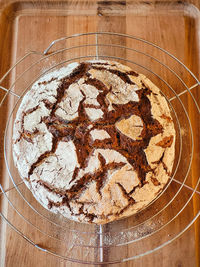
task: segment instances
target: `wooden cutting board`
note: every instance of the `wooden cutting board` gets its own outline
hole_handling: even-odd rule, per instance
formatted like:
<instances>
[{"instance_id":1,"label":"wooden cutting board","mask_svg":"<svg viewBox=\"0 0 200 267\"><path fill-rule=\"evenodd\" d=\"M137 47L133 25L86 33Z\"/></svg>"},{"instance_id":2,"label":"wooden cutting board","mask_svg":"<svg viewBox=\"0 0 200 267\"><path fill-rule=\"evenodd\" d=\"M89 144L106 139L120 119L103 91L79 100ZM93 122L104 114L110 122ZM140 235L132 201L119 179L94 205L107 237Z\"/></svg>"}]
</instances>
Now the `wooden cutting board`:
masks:
<instances>
[{"instance_id":1,"label":"wooden cutting board","mask_svg":"<svg viewBox=\"0 0 200 267\"><path fill-rule=\"evenodd\" d=\"M75 33L85 32L106 31L125 33L146 39L160 46L175 55L187 65L199 79L200 42L198 33L199 29L199 19L194 7L186 4L186 13L182 14L184 4L180 1L165 1L161 2L153 1L138 1L137 0L139 9L128 10L128 5L137 1L64 1L12 1L0 0L0 76L2 76L10 66L14 62L28 51L35 50L41 51L47 47L51 40L57 39L63 36L68 36ZM200 266L200 220L198 219L182 236L172 243L156 252L133 261L121 264L116 264L112 266L160 267L177 266L177 267ZM81 266L80 264L67 262L47 253L41 251L31 245L22 238L3 221L1 221L0 251L0 266L12 267L59 266ZM4 178L3 157L3 151L0 151L2 164L0 166L0 183L6 187L13 186L10 184L5 184ZM198 114L193 114L193 107L186 95L184 99L188 106L192 119L196 120ZM195 198L193 208L189 213L193 214L199 207L199 198ZM194 166L192 172L194 179L197 179L199 175L199 166ZM63 5L64 10L60 9L59 13L55 13L52 4ZM200 99L199 86L194 89L195 98ZM197 139L200 138L199 123L197 123L195 131ZM173 10L173 4L176 11L169 19L168 10ZM189 1L200 8L200 4L199 0ZM5 113L0 113L0 119L3 119L9 107L5 107ZM8 216L15 216L9 209L6 212ZM3 122L0 126L1 136L3 136ZM91 5L95 6L95 13L91 11ZM156 16L154 14L155 10L160 10ZM4 94L0 90L0 99ZM180 7L180 13L176 12Z\"/></svg>"}]
</instances>

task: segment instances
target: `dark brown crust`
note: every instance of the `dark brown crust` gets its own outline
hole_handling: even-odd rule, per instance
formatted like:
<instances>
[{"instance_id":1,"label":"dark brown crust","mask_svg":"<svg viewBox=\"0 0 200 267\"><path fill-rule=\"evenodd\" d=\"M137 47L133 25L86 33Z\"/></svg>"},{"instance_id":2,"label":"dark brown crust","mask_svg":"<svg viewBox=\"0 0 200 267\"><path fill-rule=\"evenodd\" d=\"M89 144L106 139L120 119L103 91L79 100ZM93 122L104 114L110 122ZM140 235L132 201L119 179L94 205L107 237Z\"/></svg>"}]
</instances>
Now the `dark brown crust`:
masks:
<instances>
[{"instance_id":1,"label":"dark brown crust","mask_svg":"<svg viewBox=\"0 0 200 267\"><path fill-rule=\"evenodd\" d=\"M48 99L45 99L42 101L47 109L52 109L53 105Z\"/></svg>"},{"instance_id":2,"label":"dark brown crust","mask_svg":"<svg viewBox=\"0 0 200 267\"><path fill-rule=\"evenodd\" d=\"M171 119L172 118L164 114L163 113L160 117L164 119L169 123L173 122L173 120Z\"/></svg>"},{"instance_id":3,"label":"dark brown crust","mask_svg":"<svg viewBox=\"0 0 200 267\"><path fill-rule=\"evenodd\" d=\"M54 76L51 80L47 81L39 82L38 85L45 85L50 83L55 80L57 80L56 76L55 78Z\"/></svg>"},{"instance_id":4,"label":"dark brown crust","mask_svg":"<svg viewBox=\"0 0 200 267\"><path fill-rule=\"evenodd\" d=\"M39 105L36 106L36 107L29 109L25 112L22 112L22 119L21 117L22 125L22 132L20 132L20 136L19 137L15 142L15 144L21 140L23 138L29 142L33 142L30 140L30 136L33 136L31 137L35 136L35 132L36 134L38 133L37 129L32 132L26 131L23 126L24 126L24 120L25 116L32 113L38 109Z\"/></svg>"},{"instance_id":5,"label":"dark brown crust","mask_svg":"<svg viewBox=\"0 0 200 267\"><path fill-rule=\"evenodd\" d=\"M123 195L128 201L128 202L132 201L130 202L135 202L135 200L130 196L131 195L127 193L127 192L121 183L116 183L119 187L121 190Z\"/></svg>"},{"instance_id":6,"label":"dark brown crust","mask_svg":"<svg viewBox=\"0 0 200 267\"><path fill-rule=\"evenodd\" d=\"M75 168L71 182L76 180L80 169L84 169L88 164L88 160L96 148L113 149L123 155L132 166L137 171L140 182L139 186L142 187L146 182L146 174L152 170L148 164L144 150L148 145L151 137L163 132L163 127L157 120L152 117L151 110L151 104L147 96L151 94L151 90L143 84L143 88L137 91L139 102L130 101L126 104L113 104L114 110L109 111L106 96L112 89L111 85L109 89L100 81L91 77L89 70L92 69L103 71L107 71L118 76L125 82L129 84L134 84L128 75L139 76L134 71L124 72L118 70L108 69L101 66L97 67L90 63L80 63L78 67L68 76L63 79L57 90L56 102L53 104L46 100L43 101L46 107L51 110L50 116L41 118L46 125L48 130L53 136L52 146L51 150L46 152L40 156L37 160L31 167L28 174L29 178L33 173L35 168L41 164L45 159L55 152L59 141L63 140L68 141L73 140L76 150L79 166ZM85 83L94 86L99 90L99 94L97 100L103 112L103 117L94 122L90 121L85 111L85 107L100 108L97 106L84 104L86 97L83 91L81 91L83 96L78 109L78 118L71 121L65 121L55 115L60 102L61 102L71 84L76 83L81 77L85 77ZM60 195L63 199L62 203L54 203L49 200L49 208L65 204L73 215L70 205L70 201L76 201L82 192L87 188L87 184L95 180L97 184L96 189L101 196L101 189L107 177L108 170L122 168L125 164L124 162L107 164L104 158L99 152L98 157L100 164L100 168L93 174L87 173L72 185L70 189L64 191L53 188L43 181L37 182L50 191ZM143 129L141 134L142 140L133 140L119 131L115 126L118 121L124 118L128 118L134 114L140 116L143 122ZM98 129L105 129L111 137L104 140L98 140L92 141L90 131L95 128ZM118 216L135 202L131 195L138 186L134 187L128 194L120 183L118 185L122 192L129 202L127 206L114 215ZM172 146L173 136L170 136L169 140L165 138L156 145L164 147ZM96 217L94 214L85 214L82 207L78 215L83 214L91 221ZM152 181L156 186L160 184L155 178L151 178ZM89 125L93 125L89 131L88 127ZM24 116L30 112L34 112L30 110ZM24 134L22 138L27 138Z\"/></svg>"},{"instance_id":7,"label":"dark brown crust","mask_svg":"<svg viewBox=\"0 0 200 267\"><path fill-rule=\"evenodd\" d=\"M154 185L155 186L159 186L160 184L160 183L156 178L152 176L151 179L151 180Z\"/></svg>"},{"instance_id":8,"label":"dark brown crust","mask_svg":"<svg viewBox=\"0 0 200 267\"><path fill-rule=\"evenodd\" d=\"M99 67L93 66L93 70L94 69L102 71L107 71L111 73L112 74L114 74L121 78L124 82L130 84L134 84L134 81L133 83L128 75L129 72L123 72L118 70L112 69L108 69L104 67Z\"/></svg>"},{"instance_id":9,"label":"dark brown crust","mask_svg":"<svg viewBox=\"0 0 200 267\"><path fill-rule=\"evenodd\" d=\"M173 143L173 139L174 139L173 135L165 137L161 140L161 141L156 144L156 145L161 147L164 148L171 147L172 143Z\"/></svg>"},{"instance_id":10,"label":"dark brown crust","mask_svg":"<svg viewBox=\"0 0 200 267\"><path fill-rule=\"evenodd\" d=\"M33 138L34 138L39 134L39 130L37 129L32 132L25 130L21 133L21 137L19 138L23 138L28 142L33 143Z\"/></svg>"},{"instance_id":11,"label":"dark brown crust","mask_svg":"<svg viewBox=\"0 0 200 267\"><path fill-rule=\"evenodd\" d=\"M154 164L160 165L159 164L161 163L163 165L163 169L164 169L168 176L171 176L171 173L169 172L167 167L163 160L165 154L165 150L162 154L161 158L157 161L151 162ZM153 171L154 173L154 170Z\"/></svg>"}]
</instances>

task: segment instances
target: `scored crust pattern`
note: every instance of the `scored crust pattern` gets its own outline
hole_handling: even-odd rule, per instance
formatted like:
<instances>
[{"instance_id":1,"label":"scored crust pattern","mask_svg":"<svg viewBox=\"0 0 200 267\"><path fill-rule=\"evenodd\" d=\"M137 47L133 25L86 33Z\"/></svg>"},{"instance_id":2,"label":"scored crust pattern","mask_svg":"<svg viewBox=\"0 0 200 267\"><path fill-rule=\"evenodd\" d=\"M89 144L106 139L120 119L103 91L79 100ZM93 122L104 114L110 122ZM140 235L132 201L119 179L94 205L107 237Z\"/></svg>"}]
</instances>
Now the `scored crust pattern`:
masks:
<instances>
[{"instance_id":1,"label":"scored crust pattern","mask_svg":"<svg viewBox=\"0 0 200 267\"><path fill-rule=\"evenodd\" d=\"M165 99L160 93L158 88L143 75L133 71L128 67L116 62L102 61L88 61L80 63L73 63L68 66L45 75L33 85L31 89L24 97L17 113L14 125L13 144L13 154L15 163L21 176L38 201L46 208L53 212L61 214L68 218L81 222L106 223L135 213L150 203L164 187L171 174L174 158L175 131L169 108Z\"/></svg>"}]
</instances>

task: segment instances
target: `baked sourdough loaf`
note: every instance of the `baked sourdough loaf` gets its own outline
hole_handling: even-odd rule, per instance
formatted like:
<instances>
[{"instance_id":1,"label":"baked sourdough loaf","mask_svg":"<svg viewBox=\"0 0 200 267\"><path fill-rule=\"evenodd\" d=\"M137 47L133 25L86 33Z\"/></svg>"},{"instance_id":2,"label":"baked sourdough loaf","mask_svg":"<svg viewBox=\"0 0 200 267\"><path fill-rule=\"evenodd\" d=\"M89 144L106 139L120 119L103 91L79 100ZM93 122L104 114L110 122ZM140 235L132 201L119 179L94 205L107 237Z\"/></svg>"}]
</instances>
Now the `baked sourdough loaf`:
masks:
<instances>
[{"instance_id":1,"label":"baked sourdough loaf","mask_svg":"<svg viewBox=\"0 0 200 267\"><path fill-rule=\"evenodd\" d=\"M175 135L175 129L167 102L155 85L142 74L138 74L126 66L115 62L100 60L93 60L80 63L74 63L45 75L33 85L23 98L14 122L13 147L13 153L14 161L23 180L38 201L47 209L73 220L81 222L103 224L134 214L149 204L162 190L168 181L171 173L174 159Z\"/></svg>"}]
</instances>

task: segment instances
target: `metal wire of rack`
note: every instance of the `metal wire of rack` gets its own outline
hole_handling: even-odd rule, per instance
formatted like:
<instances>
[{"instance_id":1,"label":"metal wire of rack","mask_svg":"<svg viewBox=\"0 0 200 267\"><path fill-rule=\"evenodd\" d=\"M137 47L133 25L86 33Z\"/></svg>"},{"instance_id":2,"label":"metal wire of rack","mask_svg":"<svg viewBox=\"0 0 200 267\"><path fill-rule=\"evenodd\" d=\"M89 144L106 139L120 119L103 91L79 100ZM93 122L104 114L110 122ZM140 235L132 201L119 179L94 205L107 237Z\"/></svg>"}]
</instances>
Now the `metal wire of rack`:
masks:
<instances>
[{"instance_id":1,"label":"metal wire of rack","mask_svg":"<svg viewBox=\"0 0 200 267\"><path fill-rule=\"evenodd\" d=\"M42 245L32 236L13 221L11 221L2 209L0 215L13 229L31 244L44 251L70 261L91 264L116 263L131 260L151 253L165 246L173 241L186 231L200 215L200 210L196 210L193 217L189 217L181 229L175 229L169 236L163 235L163 231L171 230L171 225L189 209L195 197L200 197L199 185L200 177L196 177L194 182L191 173L192 166L197 160L194 152L196 142L193 130L194 126L186 105L181 97L188 94L198 114L200 113L200 109L194 96L192 90L200 86L200 82L192 72L179 60L167 51L156 45L140 38L124 34L107 32L95 32L76 34L55 40L42 52L32 51L17 61L0 80L0 88L5 94L0 104L0 108L12 101L12 109L9 113L6 121L5 128L3 148L8 181L6 186L0 185L0 195L19 217L21 221L29 225L31 230L47 239ZM124 62L144 73L158 84L171 109L177 131L176 150L176 163L170 181L159 196L143 210L134 216L114 223L110 226L83 226L83 224L74 223L62 218L57 218L42 208L31 198L31 194L24 184L17 175L11 158L12 144L11 140L13 120L17 108L23 96L36 80L49 71L74 61L80 61L93 58L98 59L109 59ZM117 258L112 256L108 257L106 251L113 248L118 249L140 246L145 239L147 245L141 249L137 249L128 255L124 252ZM180 208L175 209L175 213L166 218L166 213L174 207L176 200L181 203ZM47 245L51 242L64 243L65 247L58 249ZM19 203L24 203L27 210L26 214L14 200L19 198ZM12 81L9 87L4 86L4 81L11 75ZM43 227L27 214L31 214L48 227ZM66 45L51 52L52 48L66 41ZM187 163L184 162L184 151L188 151ZM76 256L80 248L83 252L81 258ZM90 249L94 250L95 258L90 257ZM170 198L166 198L170 190L174 192ZM29 63L27 68L22 67L27 59ZM151 242L157 240L153 249ZM183 127L187 129L187 134L183 133ZM66 239L70 241L66 249ZM171 83L171 76L176 82ZM186 191L187 198L182 197ZM158 240L158 236L163 237Z\"/></svg>"}]
</instances>

